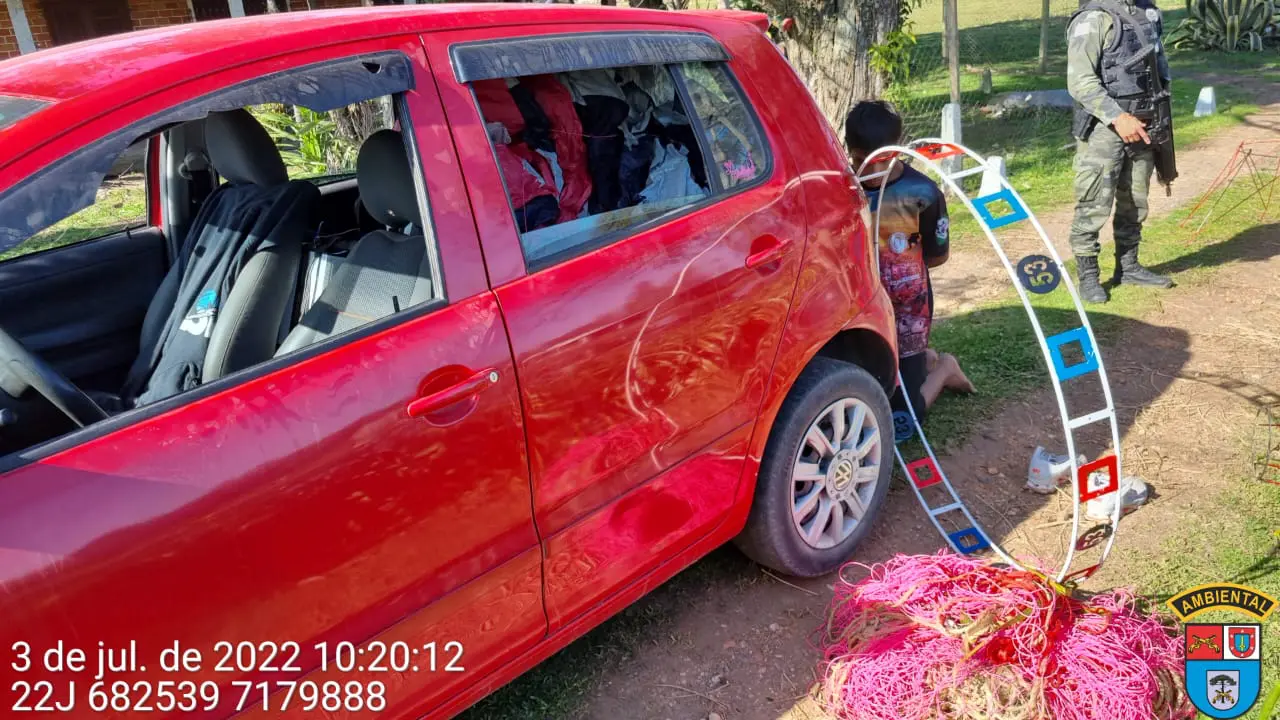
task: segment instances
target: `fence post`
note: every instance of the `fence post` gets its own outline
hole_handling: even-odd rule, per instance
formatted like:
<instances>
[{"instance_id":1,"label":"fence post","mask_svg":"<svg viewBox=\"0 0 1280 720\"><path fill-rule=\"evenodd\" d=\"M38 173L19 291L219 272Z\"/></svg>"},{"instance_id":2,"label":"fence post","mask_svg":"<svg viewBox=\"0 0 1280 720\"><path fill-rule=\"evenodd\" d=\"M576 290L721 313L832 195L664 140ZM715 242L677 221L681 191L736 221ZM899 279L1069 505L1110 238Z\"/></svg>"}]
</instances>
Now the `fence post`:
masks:
<instances>
[{"instance_id":1,"label":"fence post","mask_svg":"<svg viewBox=\"0 0 1280 720\"><path fill-rule=\"evenodd\" d=\"M947 40L948 62L950 78L950 88L951 102L958 105L961 101L960 92L958 22L957 0L947 0L945 23L945 33Z\"/></svg>"},{"instance_id":2,"label":"fence post","mask_svg":"<svg viewBox=\"0 0 1280 720\"><path fill-rule=\"evenodd\" d=\"M1039 74L1045 74L1048 70L1048 61L1049 29L1051 13L1050 0L1043 0L1039 53Z\"/></svg>"},{"instance_id":3,"label":"fence post","mask_svg":"<svg viewBox=\"0 0 1280 720\"><path fill-rule=\"evenodd\" d=\"M941 50L942 58L945 62L949 57L949 39L948 34L945 30L949 21L950 13L950 4L953 0L943 0L941 7L943 17L942 22L945 31L941 34Z\"/></svg>"},{"instance_id":4,"label":"fence post","mask_svg":"<svg viewBox=\"0 0 1280 720\"><path fill-rule=\"evenodd\" d=\"M962 129L962 106L958 103L948 103L943 107L942 118L941 136L944 141L957 144L963 144ZM941 163L945 172L954 173L962 169L962 155L943 159Z\"/></svg>"}]
</instances>

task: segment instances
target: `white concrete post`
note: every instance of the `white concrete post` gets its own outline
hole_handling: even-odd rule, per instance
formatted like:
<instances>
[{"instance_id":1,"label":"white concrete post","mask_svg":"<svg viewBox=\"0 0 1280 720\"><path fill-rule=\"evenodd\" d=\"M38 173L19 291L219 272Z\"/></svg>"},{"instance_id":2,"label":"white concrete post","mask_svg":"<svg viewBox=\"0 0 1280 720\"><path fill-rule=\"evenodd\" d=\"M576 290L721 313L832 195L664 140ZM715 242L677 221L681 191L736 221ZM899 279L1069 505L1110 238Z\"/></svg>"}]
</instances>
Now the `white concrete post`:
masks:
<instances>
[{"instance_id":1,"label":"white concrete post","mask_svg":"<svg viewBox=\"0 0 1280 720\"><path fill-rule=\"evenodd\" d=\"M1216 92L1214 87L1210 86L1206 86L1200 91L1195 108L1194 113L1194 117L1201 117L1215 114L1217 109L1216 106Z\"/></svg>"},{"instance_id":2,"label":"white concrete post","mask_svg":"<svg viewBox=\"0 0 1280 720\"><path fill-rule=\"evenodd\" d=\"M1001 180L1007 177L1007 170L1004 158L1000 156L988 156L987 168L982 177L980 196L984 197L1001 191L1003 187Z\"/></svg>"},{"instance_id":3,"label":"white concrete post","mask_svg":"<svg viewBox=\"0 0 1280 720\"><path fill-rule=\"evenodd\" d=\"M13 27L20 54L25 54L37 51L37 47L23 8L22 0L6 0L6 4Z\"/></svg>"},{"instance_id":4,"label":"white concrete post","mask_svg":"<svg viewBox=\"0 0 1280 720\"><path fill-rule=\"evenodd\" d=\"M227 0L231 16L232 17L244 17L246 13L244 9L243 0Z\"/></svg>"},{"instance_id":5,"label":"white concrete post","mask_svg":"<svg viewBox=\"0 0 1280 720\"><path fill-rule=\"evenodd\" d=\"M962 117L961 106L957 103L949 103L944 106L942 114L941 136L944 141L957 144L962 144ZM962 155L943 159L942 163L944 171L948 173L958 172L962 166Z\"/></svg>"}]
</instances>

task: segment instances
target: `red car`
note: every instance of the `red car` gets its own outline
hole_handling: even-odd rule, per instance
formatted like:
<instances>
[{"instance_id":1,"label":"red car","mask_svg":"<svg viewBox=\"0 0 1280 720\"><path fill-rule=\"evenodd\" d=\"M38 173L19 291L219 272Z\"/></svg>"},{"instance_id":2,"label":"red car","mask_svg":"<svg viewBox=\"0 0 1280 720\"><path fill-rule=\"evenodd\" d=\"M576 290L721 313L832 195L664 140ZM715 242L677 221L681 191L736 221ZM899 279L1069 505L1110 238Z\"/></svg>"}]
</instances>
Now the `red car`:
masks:
<instances>
[{"instance_id":1,"label":"red car","mask_svg":"<svg viewBox=\"0 0 1280 720\"><path fill-rule=\"evenodd\" d=\"M892 473L892 426L887 395L897 373L892 311L876 275L864 201L831 128L767 35L764 15L553 6L439 5L280 14L131 33L43 51L0 63L0 573L4 712L56 708L65 716L354 717L370 711L396 717L451 716L565 645L717 546L734 539L756 561L804 577L834 570L868 531Z\"/></svg>"}]
</instances>

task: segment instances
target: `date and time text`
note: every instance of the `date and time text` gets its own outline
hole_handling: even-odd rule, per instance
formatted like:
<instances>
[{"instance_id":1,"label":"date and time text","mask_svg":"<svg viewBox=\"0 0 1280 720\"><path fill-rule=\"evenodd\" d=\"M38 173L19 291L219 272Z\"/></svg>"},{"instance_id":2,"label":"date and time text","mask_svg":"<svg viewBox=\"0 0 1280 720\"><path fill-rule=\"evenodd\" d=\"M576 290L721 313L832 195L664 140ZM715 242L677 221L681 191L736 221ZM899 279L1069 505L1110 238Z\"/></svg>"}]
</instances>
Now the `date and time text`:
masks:
<instances>
[{"instance_id":1,"label":"date and time text","mask_svg":"<svg viewBox=\"0 0 1280 720\"><path fill-rule=\"evenodd\" d=\"M209 650L184 646L176 641L151 658L142 658L135 641L121 647L100 642L87 649L60 642L43 648L19 640L10 646L9 668L17 677L10 684L10 699L5 704L11 712L169 713L226 710L240 712L256 709L271 711L379 712L387 708L387 686L378 676L426 673L457 673L465 671L463 644L456 641L416 644L405 642L316 642L307 648L296 642L216 642ZM313 672L360 675L344 679L309 679L306 674Z\"/></svg>"}]
</instances>

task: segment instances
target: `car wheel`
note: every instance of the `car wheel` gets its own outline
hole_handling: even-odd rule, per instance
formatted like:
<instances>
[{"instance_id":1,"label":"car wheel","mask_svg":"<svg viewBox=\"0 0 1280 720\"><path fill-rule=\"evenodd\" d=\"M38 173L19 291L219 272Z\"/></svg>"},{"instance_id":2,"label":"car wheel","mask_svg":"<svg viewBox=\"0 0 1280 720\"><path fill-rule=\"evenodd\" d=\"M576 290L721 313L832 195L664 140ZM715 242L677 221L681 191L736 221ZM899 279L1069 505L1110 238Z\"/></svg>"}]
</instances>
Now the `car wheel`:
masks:
<instances>
[{"instance_id":1,"label":"car wheel","mask_svg":"<svg viewBox=\"0 0 1280 720\"><path fill-rule=\"evenodd\" d=\"M811 577L832 572L846 562L859 542L867 535L887 492L893 468L893 427L888 399L878 382L866 370L845 362L819 356L801 374L778 412L764 454L747 527L735 542L752 560L792 576Z\"/></svg>"}]
</instances>

